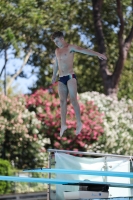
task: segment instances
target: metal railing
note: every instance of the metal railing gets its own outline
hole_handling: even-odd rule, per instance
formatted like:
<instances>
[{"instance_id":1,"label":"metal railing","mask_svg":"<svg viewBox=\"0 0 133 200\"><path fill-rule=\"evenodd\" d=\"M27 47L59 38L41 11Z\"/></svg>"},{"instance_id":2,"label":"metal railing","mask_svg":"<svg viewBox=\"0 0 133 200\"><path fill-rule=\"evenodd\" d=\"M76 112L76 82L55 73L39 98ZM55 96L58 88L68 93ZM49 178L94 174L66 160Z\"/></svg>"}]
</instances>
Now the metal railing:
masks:
<instances>
[{"instance_id":1,"label":"metal railing","mask_svg":"<svg viewBox=\"0 0 133 200\"><path fill-rule=\"evenodd\" d=\"M48 152L51 153L57 152L62 153L77 154L94 156L99 157L103 157L101 156L106 157L113 157L126 158L133 159L133 156L126 156L122 155L110 154L97 153L93 152L88 152L74 151L63 150L53 149L48 149Z\"/></svg>"}]
</instances>

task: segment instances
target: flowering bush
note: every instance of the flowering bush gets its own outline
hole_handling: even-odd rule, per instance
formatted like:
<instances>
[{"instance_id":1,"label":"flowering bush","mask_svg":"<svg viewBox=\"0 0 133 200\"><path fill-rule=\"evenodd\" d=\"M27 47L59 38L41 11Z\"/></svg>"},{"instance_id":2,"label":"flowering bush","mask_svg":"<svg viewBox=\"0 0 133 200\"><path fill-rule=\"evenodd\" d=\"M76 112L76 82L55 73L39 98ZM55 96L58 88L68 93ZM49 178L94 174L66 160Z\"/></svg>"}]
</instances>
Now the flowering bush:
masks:
<instances>
[{"instance_id":1,"label":"flowering bush","mask_svg":"<svg viewBox=\"0 0 133 200\"><path fill-rule=\"evenodd\" d=\"M40 133L38 136L40 143L43 143L44 147L44 148L41 153L45 152L45 148L63 149L68 150L79 150L83 151L86 150L87 145L96 141L99 136L103 133L102 123L102 114L100 114L98 110L96 105L93 104L93 102L86 101L85 103L82 103L79 99L80 103L80 107L83 124L83 129L81 134L79 134L76 138L74 128L76 128L76 123L75 114L72 106L68 100L67 124L68 128L65 132L62 138L61 139L59 135L60 129L60 107L59 96L57 99L57 90L56 86L49 88L49 90L45 90L41 89L36 91L35 93L31 95L26 97L27 104L27 108L31 111L35 111L36 114L38 118L42 123L42 129Z\"/></svg>"},{"instance_id":2,"label":"flowering bush","mask_svg":"<svg viewBox=\"0 0 133 200\"><path fill-rule=\"evenodd\" d=\"M114 100L111 98L102 94L97 93L99 92L87 92L80 95L80 96L83 102L87 100L88 101L93 101L98 108L100 112L104 114L103 116L104 134L100 137L99 138L97 142L91 145L88 145L88 150L91 150L97 152L101 152L121 154L128 154L132 155L133 153L133 101L129 99L130 100L124 99L124 98L119 101L118 100Z\"/></svg>"},{"instance_id":3,"label":"flowering bush","mask_svg":"<svg viewBox=\"0 0 133 200\"><path fill-rule=\"evenodd\" d=\"M1 158L9 160L13 162L15 166L19 168L30 167L34 167L39 164L37 162L38 160L40 164L43 158L41 158L39 152L40 154L41 145L38 141L37 139L37 135L41 127L41 123L40 122L36 117L36 116L35 112L29 112L27 108L26 110L25 103L25 98L21 96L22 97L9 97L2 95L0 95L0 154Z\"/></svg>"}]
</instances>

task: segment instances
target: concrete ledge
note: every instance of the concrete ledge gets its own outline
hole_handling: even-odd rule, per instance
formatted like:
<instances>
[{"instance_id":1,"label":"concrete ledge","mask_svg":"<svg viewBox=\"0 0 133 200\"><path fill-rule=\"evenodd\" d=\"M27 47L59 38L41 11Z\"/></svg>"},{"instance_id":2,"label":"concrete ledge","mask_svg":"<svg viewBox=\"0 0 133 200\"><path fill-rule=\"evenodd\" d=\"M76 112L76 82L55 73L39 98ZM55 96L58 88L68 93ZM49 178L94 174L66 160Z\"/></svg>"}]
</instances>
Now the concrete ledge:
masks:
<instances>
[{"instance_id":1,"label":"concrete ledge","mask_svg":"<svg viewBox=\"0 0 133 200\"><path fill-rule=\"evenodd\" d=\"M4 195L0 195L0 200L47 200L47 192L45 191L46 192L41 192L27 193L14 194Z\"/></svg>"}]
</instances>

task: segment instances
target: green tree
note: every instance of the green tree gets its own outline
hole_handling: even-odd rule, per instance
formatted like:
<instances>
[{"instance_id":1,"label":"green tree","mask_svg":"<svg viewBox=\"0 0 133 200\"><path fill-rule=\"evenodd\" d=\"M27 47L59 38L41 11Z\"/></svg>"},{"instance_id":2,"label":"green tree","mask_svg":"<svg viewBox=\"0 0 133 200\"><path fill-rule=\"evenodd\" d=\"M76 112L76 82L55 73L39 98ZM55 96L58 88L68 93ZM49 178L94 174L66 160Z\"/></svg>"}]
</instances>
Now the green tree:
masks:
<instances>
[{"instance_id":1,"label":"green tree","mask_svg":"<svg viewBox=\"0 0 133 200\"><path fill-rule=\"evenodd\" d=\"M1 38L0 43L1 54L4 54L5 60L4 66L2 67L1 71L1 75L3 74L2 73L5 68L8 61L8 49L12 50L12 52L15 58L19 58L23 60L23 63L21 67L15 72L11 78L10 82L7 84L6 89L8 89L17 76L21 73L29 58L36 48L37 48L36 45L39 45L41 40L42 29L47 28L48 26L46 22L48 17L46 12L46 15L45 13L45 9L41 8L41 5L43 1L31 0L19 0L21 1L13 0L3 0L1 1L0 10L0 22L1 20L0 27L0 34Z\"/></svg>"},{"instance_id":2,"label":"green tree","mask_svg":"<svg viewBox=\"0 0 133 200\"><path fill-rule=\"evenodd\" d=\"M38 79L32 90L38 88L43 87L47 88L51 83L52 71L52 67L51 60L55 53L55 49L56 47L50 37L52 33L56 30L62 30L66 32L65 36L66 40L70 43L74 43L80 46L87 48L93 48L94 46L93 42L94 34L92 36L91 32L86 38L86 45L81 39L81 34L85 32L80 28L82 23L85 25L88 30L87 24L84 20L88 19L88 14L91 23L91 25L93 21L92 16L92 12L90 8L92 2L84 1L67 1L67 5L61 0L57 2L52 0L49 7L49 13L53 13L50 15L49 28L49 32L46 32L44 40L42 41L45 47L44 52L45 50L45 55L41 54L36 51L36 54L33 54L30 58L31 63L34 63L34 65L39 67ZM85 55L77 54L75 56L74 65L75 71L77 75L79 84L78 87L78 91L81 92L88 91L88 89L93 90L103 91L102 80L99 74L98 61L97 57L95 60L92 56L89 57ZM86 73L83 72L86 71Z\"/></svg>"},{"instance_id":3,"label":"green tree","mask_svg":"<svg viewBox=\"0 0 133 200\"><path fill-rule=\"evenodd\" d=\"M73 1L71 5L69 0L67 3L67 9L63 1L59 1L52 4L50 8L53 15L51 19L53 23L51 27L49 22L49 28L50 32L57 30L65 30L67 34L66 35L66 39L68 42L75 43L78 45L84 46L86 48L91 48L107 55L108 59L107 61L101 61L94 57L88 57L85 55L76 54L75 59L75 71L77 75L79 84L78 88L80 93L90 90L105 92L106 95L114 95L118 94L119 99L123 96L127 95L128 98L133 98L132 91L133 93L132 75L133 77L132 67L133 53L132 55L133 46L131 42L133 38L132 13L133 8L131 1L127 0L123 2L118 0L113 2L108 0L104 1L100 0L94 1ZM51 66L50 68L43 57L42 57L40 70L35 88L44 86L46 87L50 84L51 70ZM47 38L48 42L45 46L47 50L47 54L50 56L53 51L53 45L50 40L49 35ZM125 85L128 85L127 89L125 91ZM33 55L33 63L35 59ZM36 58L37 61L40 60ZM109 16L113 15L113 17Z\"/></svg>"},{"instance_id":4,"label":"green tree","mask_svg":"<svg viewBox=\"0 0 133 200\"><path fill-rule=\"evenodd\" d=\"M118 0L111 2L107 0L106 1L105 5L103 1L104 0L92 0L93 8L93 13L95 30L97 43L98 48L101 53L106 53L106 49L110 49L106 45L110 44L108 40L111 37L106 36L106 23L103 28L103 25L105 22L109 24L108 28L110 28L111 36L115 35L111 41L111 48L116 48L117 50L114 52L118 54L115 57L115 54L111 55L108 56L112 56L114 59L113 68L112 72L108 70L108 65L107 61L99 61L100 65L100 69L103 81L105 92L105 94L110 95L116 95L117 93L118 86L120 79L125 63L127 59L129 50L130 50L133 37L133 2L128 0L123 2L120 0ZM104 9L106 3L108 7L106 5L106 11L105 9L103 13L102 11L101 12L102 8ZM117 34L114 34L115 33L114 29L118 29ZM132 57L131 61L133 59L133 54L130 54L129 56L132 56ZM113 14L113 17L107 17L111 15L109 14ZM114 41L116 44L114 46ZM105 45L105 41L106 39L106 43Z\"/></svg>"},{"instance_id":5,"label":"green tree","mask_svg":"<svg viewBox=\"0 0 133 200\"><path fill-rule=\"evenodd\" d=\"M10 86L6 91L7 96L13 96L17 94L22 94L22 92L19 88L19 85L17 84L12 85L14 86L10 85ZM0 80L0 93L3 94L4 94L4 82L5 80ZM6 76L6 78L7 85L9 81L10 82L11 77L10 76Z\"/></svg>"},{"instance_id":6,"label":"green tree","mask_svg":"<svg viewBox=\"0 0 133 200\"><path fill-rule=\"evenodd\" d=\"M133 98L132 93L133 87L131 79L132 75L132 61L133 57L132 53L133 45L131 45L132 37L132 2L129 0L124 1L116 0L111 1L107 0L100 0L90 1L86 0L82 1L60 0L52 1L54 0L19 0L21 1L13 0L8 1L2 0L0 8L1 13L0 18L0 31L2 40L1 44L1 48L7 51L11 46L14 50L14 57L18 56L24 60L23 64L18 72L11 78L13 79L22 72L23 68L27 62L33 66L39 68L38 79L32 89L33 90L42 87L46 88L51 84L52 69L51 60L54 55L55 46L54 45L50 38L51 33L56 30L64 30L66 33L66 39L68 42L77 44L86 48L90 48L106 54L108 58L107 62L102 60L98 62L98 58L84 55L76 54L75 59L75 71L77 75L79 84L78 88L80 93L90 90L104 92L108 95L115 94L118 92L118 96L121 97L127 94L128 97ZM19 52L23 51L23 56L19 56ZM128 89L125 91L125 85L128 85Z\"/></svg>"}]
</instances>

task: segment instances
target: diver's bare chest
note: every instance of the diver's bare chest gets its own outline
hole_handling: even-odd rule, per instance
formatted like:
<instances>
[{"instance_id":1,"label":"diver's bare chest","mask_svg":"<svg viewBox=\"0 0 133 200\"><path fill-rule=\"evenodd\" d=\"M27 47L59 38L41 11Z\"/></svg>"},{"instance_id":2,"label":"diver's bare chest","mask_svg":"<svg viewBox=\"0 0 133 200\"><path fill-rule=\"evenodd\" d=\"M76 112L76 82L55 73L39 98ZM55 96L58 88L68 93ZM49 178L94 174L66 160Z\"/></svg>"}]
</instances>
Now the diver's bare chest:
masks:
<instances>
[{"instance_id":1,"label":"diver's bare chest","mask_svg":"<svg viewBox=\"0 0 133 200\"><path fill-rule=\"evenodd\" d=\"M64 49L62 50L58 50L57 54L57 58L60 60L66 60L69 56L70 53L68 49Z\"/></svg>"}]
</instances>

